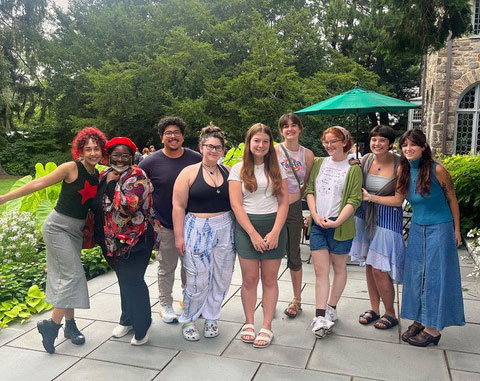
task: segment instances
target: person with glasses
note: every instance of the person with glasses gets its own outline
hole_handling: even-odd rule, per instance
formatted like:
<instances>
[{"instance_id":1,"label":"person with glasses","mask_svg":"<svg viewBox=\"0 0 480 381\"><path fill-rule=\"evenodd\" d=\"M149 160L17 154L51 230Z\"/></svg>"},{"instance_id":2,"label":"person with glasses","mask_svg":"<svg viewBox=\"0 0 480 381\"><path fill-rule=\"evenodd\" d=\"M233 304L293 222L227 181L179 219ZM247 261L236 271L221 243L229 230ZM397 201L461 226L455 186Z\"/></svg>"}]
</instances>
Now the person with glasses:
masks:
<instances>
[{"instance_id":1,"label":"person with glasses","mask_svg":"<svg viewBox=\"0 0 480 381\"><path fill-rule=\"evenodd\" d=\"M71 340L72 344L79 345L85 344L85 336L78 330L74 317L74 308L88 309L90 305L86 276L81 260L81 254L83 239L83 230L88 212L97 193L98 183L98 172L95 166L106 156L106 137L101 131L93 127L86 127L77 134L72 143L72 155L74 160L60 165L52 173L29 182L22 186L0 197L0 205L6 202L35 192L61 182L61 192L56 205L43 224L42 233L46 246L47 266L46 301L53 305L51 318L38 321L37 328L42 337L42 343L45 350L49 353L55 353L55 343L63 318L65 318L64 337Z\"/></svg>"},{"instance_id":2,"label":"person with glasses","mask_svg":"<svg viewBox=\"0 0 480 381\"><path fill-rule=\"evenodd\" d=\"M281 261L286 252L287 234L284 226L288 212L288 194L287 175L278 160L273 143L273 134L269 127L261 123L256 123L247 132L242 162L237 163L233 166L228 180L231 204L236 217L235 232L235 248L238 254L242 275L241 297L245 316L245 323L241 331L240 337L243 342L252 344L256 348L267 348L273 340L272 323L278 298L278 273ZM262 282L262 294L263 316L262 327L255 336L254 317L255 307L257 303L257 288L260 278Z\"/></svg>"},{"instance_id":3,"label":"person with glasses","mask_svg":"<svg viewBox=\"0 0 480 381\"><path fill-rule=\"evenodd\" d=\"M302 196L312 168L314 160L314 155L312 151L304 147L299 144L299 137L303 130L303 126L299 118L296 114L290 113L281 116L278 123L280 135L283 137L284 141L276 146L275 149L281 165L287 174L288 184L289 209L285 226L286 226L288 239L287 244L287 266L290 270L290 276L292 281L293 291L293 299L284 312L289 318L295 318L301 309L302 263L300 252L300 245L303 226L302 201Z\"/></svg>"},{"instance_id":4,"label":"person with glasses","mask_svg":"<svg viewBox=\"0 0 480 381\"><path fill-rule=\"evenodd\" d=\"M100 172L100 182L98 194L95 203L95 236L109 265L113 268L117 276L120 290L121 304L121 315L119 323L112 332L112 336L118 338L124 336L133 330L134 334L130 343L137 346L145 344L148 340L148 330L152 321L148 287L145 282L144 276L152 252L147 243L147 229L151 232L154 227L157 238L160 227L155 222L152 197L153 187L145 172L133 163L136 146L128 137L116 137L108 141L106 145L110 168Z\"/></svg>"},{"instance_id":5,"label":"person with glasses","mask_svg":"<svg viewBox=\"0 0 480 381\"><path fill-rule=\"evenodd\" d=\"M173 308L172 292L175 272L179 257L175 244L172 216L172 203L174 183L178 175L185 167L202 161L202 155L190 149L182 147L184 141L185 123L181 118L168 116L163 118L158 122L157 127L164 147L145 158L139 165L145 172L150 179L154 187L153 196L155 215L161 225L160 232L160 246L156 253L158 265L159 312L163 322L172 323L178 321L178 317ZM185 273L182 266L181 275L183 287L185 283Z\"/></svg>"},{"instance_id":6,"label":"person with glasses","mask_svg":"<svg viewBox=\"0 0 480 381\"><path fill-rule=\"evenodd\" d=\"M176 250L183 259L183 265L186 275L186 281L183 300L184 308L179 320L182 325L182 333L185 340L196 341L201 337L194 322L201 316L205 319L203 333L204 337L211 338L218 336L219 330L217 322L220 316L222 303L228 291L233 273L235 258L233 239L234 216L231 210L228 188L228 167L217 164L225 149L225 138L220 128L211 124L202 129L199 140L199 146L202 157L202 162L184 168L175 181L173 196L173 218Z\"/></svg>"},{"instance_id":7,"label":"person with glasses","mask_svg":"<svg viewBox=\"0 0 480 381\"><path fill-rule=\"evenodd\" d=\"M350 132L341 126L335 126L326 129L322 135L322 142L329 156L315 159L312 171L305 192L312 219L310 238L310 244L315 274L315 292L316 312L311 325L312 331L317 338L321 338L331 331L338 317L337 312L337 306L346 284L347 278L346 262L355 234L354 212L359 206L362 200L362 172L359 165L349 165L348 152L353 144ZM334 276L332 285L330 288L330 262L332 263Z\"/></svg>"}]
</instances>

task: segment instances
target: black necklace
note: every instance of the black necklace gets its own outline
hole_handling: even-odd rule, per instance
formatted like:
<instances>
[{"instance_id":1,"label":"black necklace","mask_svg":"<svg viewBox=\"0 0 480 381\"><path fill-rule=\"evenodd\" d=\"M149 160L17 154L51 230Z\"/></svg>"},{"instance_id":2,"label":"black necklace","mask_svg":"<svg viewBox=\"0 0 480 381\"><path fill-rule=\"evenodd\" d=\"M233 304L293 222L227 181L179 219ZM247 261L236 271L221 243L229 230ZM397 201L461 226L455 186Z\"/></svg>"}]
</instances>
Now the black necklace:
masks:
<instances>
[{"instance_id":1,"label":"black necklace","mask_svg":"<svg viewBox=\"0 0 480 381\"><path fill-rule=\"evenodd\" d=\"M215 165L215 169L212 171L209 170L207 165L206 165L202 163L202 166L206 169L207 173L211 179L214 184L215 190L216 188L216 193L219 194L221 193L216 181L216 172L219 166ZM213 176L215 173L215 179Z\"/></svg>"},{"instance_id":2,"label":"black necklace","mask_svg":"<svg viewBox=\"0 0 480 381\"><path fill-rule=\"evenodd\" d=\"M209 166L203 163L202 164L202 165L207 171L208 172L212 175L215 173L218 167L216 164L213 166ZM212 170L209 169L209 167L214 167L214 169Z\"/></svg>"}]
</instances>

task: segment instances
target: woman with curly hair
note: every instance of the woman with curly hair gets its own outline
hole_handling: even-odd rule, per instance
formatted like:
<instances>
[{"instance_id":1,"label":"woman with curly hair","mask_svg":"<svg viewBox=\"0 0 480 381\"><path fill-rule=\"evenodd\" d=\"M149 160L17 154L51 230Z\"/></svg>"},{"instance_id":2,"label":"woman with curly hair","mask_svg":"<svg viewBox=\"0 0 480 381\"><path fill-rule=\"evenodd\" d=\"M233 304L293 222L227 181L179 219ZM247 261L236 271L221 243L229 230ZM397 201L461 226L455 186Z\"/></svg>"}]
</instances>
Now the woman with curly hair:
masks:
<instances>
[{"instance_id":1,"label":"woman with curly hair","mask_svg":"<svg viewBox=\"0 0 480 381\"><path fill-rule=\"evenodd\" d=\"M154 237L158 237L160 226L155 224L152 195L153 186L143 170L133 163L136 146L128 137L115 137L108 141L106 146L110 167L100 173L100 182L98 194L94 204L95 214L95 236L109 265L113 268L117 276L120 290L121 304L121 314L119 325L112 331L112 336L117 338L125 336L133 329L134 335L131 340L132 345L144 345L148 340L148 330L151 324L151 311L148 288L143 278L151 256L151 245L147 244L147 239L151 239L152 228L156 228Z\"/></svg>"},{"instance_id":2,"label":"woman with curly hair","mask_svg":"<svg viewBox=\"0 0 480 381\"><path fill-rule=\"evenodd\" d=\"M273 337L271 326L278 298L278 284L277 280L280 263L285 254L287 238L286 231L284 226L288 211L288 194L287 175L279 163L274 149L272 132L269 127L260 123L256 123L247 132L243 157L243 161L233 166L229 178L229 189L231 206L236 218L235 235L235 247L238 254L242 273L241 295L246 321L242 329L241 336L242 341L253 344L254 348L264 348L269 346ZM255 337L254 320L254 313L257 297L257 286L261 275L262 287L263 322L259 335Z\"/></svg>"},{"instance_id":3,"label":"woman with curly hair","mask_svg":"<svg viewBox=\"0 0 480 381\"><path fill-rule=\"evenodd\" d=\"M83 230L87 213L97 192L99 174L95 167L105 156L106 139L104 134L96 128L88 127L81 130L74 139L72 145L72 155L74 160L60 165L52 173L34 180L0 197L0 205L15 198L19 198L62 181L61 193L55 207L46 220L43 226L43 237L46 245L47 257L47 273L46 300L53 305L52 317L48 320L42 320L37 323L38 330L42 336L42 342L46 352L55 353L54 343L65 316L64 336L74 344L82 344L86 341L84 335L78 330L74 318L74 308L89 308L89 298L85 273L80 259L83 239Z\"/></svg>"},{"instance_id":4,"label":"woman with curly hair","mask_svg":"<svg viewBox=\"0 0 480 381\"><path fill-rule=\"evenodd\" d=\"M403 291L401 317L414 321L401 336L402 340L414 346L426 347L430 344L438 345L441 336L440 331L445 327L455 325L461 326L465 324L460 272L457 248L461 243L459 207L450 173L443 166L433 160L431 150L422 131L415 128L404 133L399 141L402 152L398 173L395 196L377 196L363 190L363 200L390 206L401 206L405 198L410 202L413 212L406 251L403 278Z\"/></svg>"}]
</instances>

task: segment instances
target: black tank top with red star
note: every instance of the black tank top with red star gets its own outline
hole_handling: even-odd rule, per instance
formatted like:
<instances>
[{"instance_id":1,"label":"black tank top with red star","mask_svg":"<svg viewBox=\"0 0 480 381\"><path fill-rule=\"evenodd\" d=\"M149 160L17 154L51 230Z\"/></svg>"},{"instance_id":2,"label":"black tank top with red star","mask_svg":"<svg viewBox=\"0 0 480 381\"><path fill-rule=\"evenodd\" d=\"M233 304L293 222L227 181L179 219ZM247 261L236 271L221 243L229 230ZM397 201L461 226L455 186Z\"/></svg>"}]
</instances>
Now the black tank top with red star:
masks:
<instances>
[{"instance_id":1,"label":"black tank top with red star","mask_svg":"<svg viewBox=\"0 0 480 381\"><path fill-rule=\"evenodd\" d=\"M71 183L62 182L61 192L57 203L55 209L57 212L77 219L85 219L92 202L96 195L99 182L98 178L99 174L97 170L95 170L94 176L89 173L81 162L77 161L78 176L76 180Z\"/></svg>"}]
</instances>

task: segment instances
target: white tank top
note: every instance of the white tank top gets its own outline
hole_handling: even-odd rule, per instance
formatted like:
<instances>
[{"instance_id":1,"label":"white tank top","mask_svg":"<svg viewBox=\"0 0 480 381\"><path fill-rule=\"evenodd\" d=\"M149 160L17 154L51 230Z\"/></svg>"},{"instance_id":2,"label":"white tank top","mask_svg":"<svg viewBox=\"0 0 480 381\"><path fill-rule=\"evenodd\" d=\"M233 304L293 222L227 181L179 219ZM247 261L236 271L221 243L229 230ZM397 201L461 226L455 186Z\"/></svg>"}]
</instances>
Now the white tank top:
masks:
<instances>
[{"instance_id":1,"label":"white tank top","mask_svg":"<svg viewBox=\"0 0 480 381\"><path fill-rule=\"evenodd\" d=\"M298 182L293 172L295 171L303 186L304 179L306 174L305 147L301 146L298 151L292 151L287 149L283 143L280 143L287 151L293 166L293 168L291 168L290 164L281 146L278 150L278 157L280 165L282 166L287 174L288 188L288 192L292 194L299 193L300 191L300 187Z\"/></svg>"}]
</instances>

